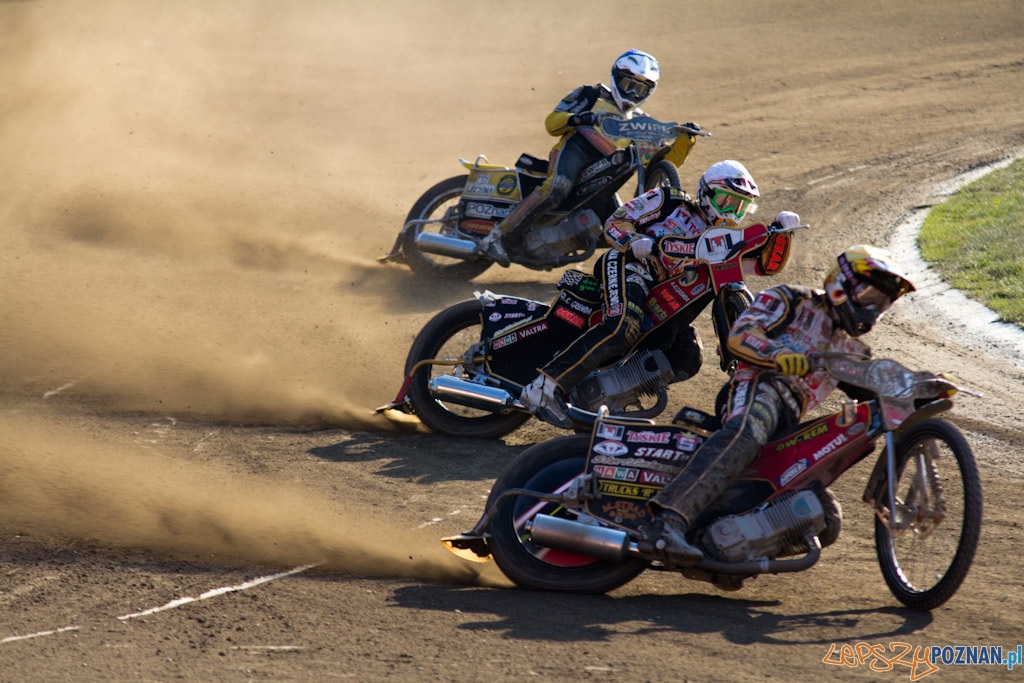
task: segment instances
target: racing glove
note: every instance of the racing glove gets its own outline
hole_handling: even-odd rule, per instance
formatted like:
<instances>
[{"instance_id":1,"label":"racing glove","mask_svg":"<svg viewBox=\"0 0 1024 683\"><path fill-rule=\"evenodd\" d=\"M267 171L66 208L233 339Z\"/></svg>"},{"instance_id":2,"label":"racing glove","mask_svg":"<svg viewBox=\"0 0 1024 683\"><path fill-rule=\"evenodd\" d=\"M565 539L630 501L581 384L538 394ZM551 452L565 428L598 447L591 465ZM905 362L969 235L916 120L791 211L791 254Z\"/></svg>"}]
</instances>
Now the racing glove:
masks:
<instances>
[{"instance_id":1,"label":"racing glove","mask_svg":"<svg viewBox=\"0 0 1024 683\"><path fill-rule=\"evenodd\" d=\"M577 114L573 114L569 119L568 124L573 127L586 126L594 126L598 121L598 117L593 111L586 111Z\"/></svg>"},{"instance_id":2,"label":"racing glove","mask_svg":"<svg viewBox=\"0 0 1024 683\"><path fill-rule=\"evenodd\" d=\"M810 365L809 360L805 354L791 351L785 351L777 355L774 360L776 369L783 374L795 376L805 376L810 370Z\"/></svg>"},{"instance_id":3,"label":"racing glove","mask_svg":"<svg viewBox=\"0 0 1024 683\"><path fill-rule=\"evenodd\" d=\"M797 213L789 211L782 211L775 218L774 224L783 229L791 229L800 225L800 219Z\"/></svg>"},{"instance_id":4,"label":"racing glove","mask_svg":"<svg viewBox=\"0 0 1024 683\"><path fill-rule=\"evenodd\" d=\"M641 260L645 260L651 256L653 250L654 242L652 238L644 236L632 240L629 246L634 257Z\"/></svg>"}]
</instances>

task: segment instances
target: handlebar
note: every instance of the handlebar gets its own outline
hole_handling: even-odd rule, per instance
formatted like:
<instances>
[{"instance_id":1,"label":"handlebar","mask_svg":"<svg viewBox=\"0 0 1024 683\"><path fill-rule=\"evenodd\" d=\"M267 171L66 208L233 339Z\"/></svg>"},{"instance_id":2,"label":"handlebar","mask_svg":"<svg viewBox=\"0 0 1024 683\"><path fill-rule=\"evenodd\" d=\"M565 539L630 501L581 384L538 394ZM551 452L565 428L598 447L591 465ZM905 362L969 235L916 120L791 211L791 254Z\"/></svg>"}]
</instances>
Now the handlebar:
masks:
<instances>
[{"instance_id":1,"label":"handlebar","mask_svg":"<svg viewBox=\"0 0 1024 683\"><path fill-rule=\"evenodd\" d=\"M677 131L685 133L692 136L711 136L710 132L698 129L694 129L686 126L677 126L676 129Z\"/></svg>"}]
</instances>

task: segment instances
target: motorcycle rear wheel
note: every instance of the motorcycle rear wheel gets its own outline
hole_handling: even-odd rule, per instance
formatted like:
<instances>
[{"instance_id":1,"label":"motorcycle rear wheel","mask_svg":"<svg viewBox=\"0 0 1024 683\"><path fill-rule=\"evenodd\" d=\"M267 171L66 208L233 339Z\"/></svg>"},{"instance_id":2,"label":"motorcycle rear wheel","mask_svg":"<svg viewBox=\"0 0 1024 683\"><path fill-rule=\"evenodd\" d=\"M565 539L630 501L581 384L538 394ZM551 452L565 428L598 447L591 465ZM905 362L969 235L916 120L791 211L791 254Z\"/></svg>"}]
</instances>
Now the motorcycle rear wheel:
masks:
<instances>
[{"instance_id":1,"label":"motorcycle rear wheel","mask_svg":"<svg viewBox=\"0 0 1024 683\"><path fill-rule=\"evenodd\" d=\"M681 182L678 173L677 168L670 162L662 160L656 163L649 168L645 177L644 190L648 191L652 189L669 187L677 189L681 189Z\"/></svg>"},{"instance_id":2,"label":"motorcycle rear wheel","mask_svg":"<svg viewBox=\"0 0 1024 683\"><path fill-rule=\"evenodd\" d=\"M432 377L451 372L452 366L428 366L420 367L414 375L408 393L413 409L422 422L435 433L452 436L483 438L496 438L512 432L532 417L524 412L496 413L457 405L436 399L429 393L428 384ZM479 301L469 300L452 306L435 316L419 333L410 348L405 367L406 375L419 360L439 358L459 358L474 344L480 341L482 324L481 315L482 306Z\"/></svg>"},{"instance_id":3,"label":"motorcycle rear wheel","mask_svg":"<svg viewBox=\"0 0 1024 683\"><path fill-rule=\"evenodd\" d=\"M491 535L489 543L494 559L503 573L519 587L524 589L582 594L602 594L628 583L647 567L647 563L637 558L629 558L622 562L613 562L534 545L524 527L527 521L541 514L576 519L564 506L521 495L508 497L501 501L489 528ZM523 489L551 493L562 491L584 470L590 441L589 433L560 437L538 444L520 454L495 482L487 503L488 509L504 490Z\"/></svg>"},{"instance_id":4,"label":"motorcycle rear wheel","mask_svg":"<svg viewBox=\"0 0 1024 683\"><path fill-rule=\"evenodd\" d=\"M414 273L432 278L467 281L487 270L495 262L487 257L471 261L424 252L420 250L415 240L420 233L432 230L447 236L455 236L456 227L454 219L440 223L430 223L413 226L403 234L401 247L407 264ZM416 201L406 218L404 225L413 220L435 220L443 218L447 215L455 216L455 211L469 175L460 175L440 182L429 189Z\"/></svg>"},{"instance_id":5,"label":"motorcycle rear wheel","mask_svg":"<svg viewBox=\"0 0 1024 683\"><path fill-rule=\"evenodd\" d=\"M943 420L931 419L917 424L899 439L896 448L896 511L890 515L909 521L909 526L895 534L878 518L875 522L876 552L883 576L892 593L907 607L919 610L932 610L948 601L962 584L971 566L980 536L982 516L982 492L978 470L969 443L955 427ZM882 501L888 500L888 488L882 486Z\"/></svg>"}]
</instances>

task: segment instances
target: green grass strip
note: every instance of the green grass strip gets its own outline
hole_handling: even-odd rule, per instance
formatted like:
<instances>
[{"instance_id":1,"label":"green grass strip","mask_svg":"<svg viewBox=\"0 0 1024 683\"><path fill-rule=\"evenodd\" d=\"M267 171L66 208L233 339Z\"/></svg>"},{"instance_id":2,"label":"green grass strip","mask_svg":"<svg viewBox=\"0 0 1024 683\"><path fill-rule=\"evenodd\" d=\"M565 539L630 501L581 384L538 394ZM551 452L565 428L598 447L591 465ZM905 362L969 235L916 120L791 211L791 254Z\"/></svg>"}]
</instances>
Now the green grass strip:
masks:
<instances>
[{"instance_id":1,"label":"green grass strip","mask_svg":"<svg viewBox=\"0 0 1024 683\"><path fill-rule=\"evenodd\" d=\"M1024 159L1018 159L1008 167L997 170L966 186L947 201L933 208L926 218L917 240L922 257L938 271L943 280L969 297L979 301L998 314L1002 320L1024 326Z\"/></svg>"}]
</instances>

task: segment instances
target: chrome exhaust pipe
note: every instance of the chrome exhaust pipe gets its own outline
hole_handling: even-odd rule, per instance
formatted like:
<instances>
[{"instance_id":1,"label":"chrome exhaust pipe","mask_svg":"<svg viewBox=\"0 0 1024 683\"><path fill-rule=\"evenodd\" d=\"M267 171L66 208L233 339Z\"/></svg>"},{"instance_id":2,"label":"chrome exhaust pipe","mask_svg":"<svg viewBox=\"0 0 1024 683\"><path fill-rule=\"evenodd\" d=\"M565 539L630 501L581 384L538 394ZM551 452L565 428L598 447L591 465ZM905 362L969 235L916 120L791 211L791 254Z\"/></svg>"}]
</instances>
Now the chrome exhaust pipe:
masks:
<instances>
[{"instance_id":1,"label":"chrome exhaust pipe","mask_svg":"<svg viewBox=\"0 0 1024 683\"><path fill-rule=\"evenodd\" d=\"M472 240L446 236L429 232L421 232L414 237L417 248L424 252L460 259L471 260L481 257L477 249L477 243Z\"/></svg>"},{"instance_id":2,"label":"chrome exhaust pipe","mask_svg":"<svg viewBox=\"0 0 1024 683\"><path fill-rule=\"evenodd\" d=\"M603 527L590 525L548 515L537 515L526 523L526 528L531 534L530 540L540 546L572 552L594 558L615 562L623 561L628 554L630 543L628 535L624 531Z\"/></svg>"},{"instance_id":3,"label":"chrome exhaust pipe","mask_svg":"<svg viewBox=\"0 0 1024 683\"><path fill-rule=\"evenodd\" d=\"M495 411L517 408L522 409L522 405L507 391L498 387L487 386L448 375L440 375L428 381L428 392L436 399L472 408Z\"/></svg>"}]
</instances>

